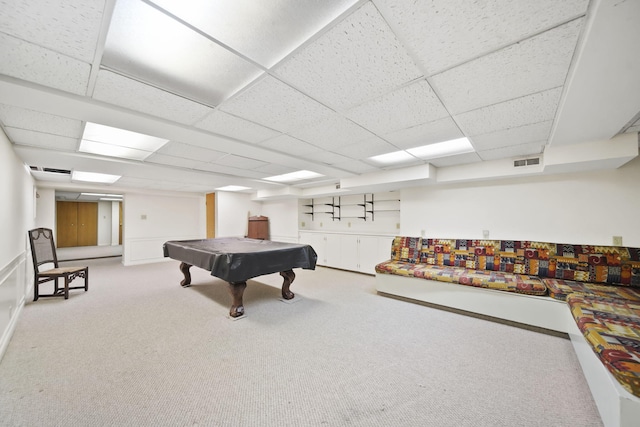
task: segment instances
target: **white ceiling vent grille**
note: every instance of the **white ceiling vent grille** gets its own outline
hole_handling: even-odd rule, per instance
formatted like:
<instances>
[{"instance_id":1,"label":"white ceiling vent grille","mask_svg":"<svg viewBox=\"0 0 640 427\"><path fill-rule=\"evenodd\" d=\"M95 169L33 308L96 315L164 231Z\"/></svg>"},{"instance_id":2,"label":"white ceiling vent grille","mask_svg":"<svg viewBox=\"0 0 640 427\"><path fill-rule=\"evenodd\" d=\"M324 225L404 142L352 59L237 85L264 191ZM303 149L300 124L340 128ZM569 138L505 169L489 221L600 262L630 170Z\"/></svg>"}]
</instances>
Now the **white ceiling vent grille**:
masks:
<instances>
[{"instance_id":1,"label":"white ceiling vent grille","mask_svg":"<svg viewBox=\"0 0 640 427\"><path fill-rule=\"evenodd\" d=\"M541 158L537 157L536 158L532 158L516 160L514 162L514 167L520 167L527 166L536 165L540 164L540 159Z\"/></svg>"}]
</instances>

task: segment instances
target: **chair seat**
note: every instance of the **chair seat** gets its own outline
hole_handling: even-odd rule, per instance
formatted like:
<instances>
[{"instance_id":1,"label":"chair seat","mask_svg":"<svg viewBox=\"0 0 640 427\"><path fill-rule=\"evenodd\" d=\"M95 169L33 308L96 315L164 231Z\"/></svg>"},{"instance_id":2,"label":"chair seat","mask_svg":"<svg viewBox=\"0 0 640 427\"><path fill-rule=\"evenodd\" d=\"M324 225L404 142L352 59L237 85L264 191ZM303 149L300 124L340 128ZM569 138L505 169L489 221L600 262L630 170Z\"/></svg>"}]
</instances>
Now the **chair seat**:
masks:
<instances>
[{"instance_id":1,"label":"chair seat","mask_svg":"<svg viewBox=\"0 0 640 427\"><path fill-rule=\"evenodd\" d=\"M41 276L58 276L85 270L88 267L57 267L59 268L55 268L39 272L38 275Z\"/></svg>"}]
</instances>

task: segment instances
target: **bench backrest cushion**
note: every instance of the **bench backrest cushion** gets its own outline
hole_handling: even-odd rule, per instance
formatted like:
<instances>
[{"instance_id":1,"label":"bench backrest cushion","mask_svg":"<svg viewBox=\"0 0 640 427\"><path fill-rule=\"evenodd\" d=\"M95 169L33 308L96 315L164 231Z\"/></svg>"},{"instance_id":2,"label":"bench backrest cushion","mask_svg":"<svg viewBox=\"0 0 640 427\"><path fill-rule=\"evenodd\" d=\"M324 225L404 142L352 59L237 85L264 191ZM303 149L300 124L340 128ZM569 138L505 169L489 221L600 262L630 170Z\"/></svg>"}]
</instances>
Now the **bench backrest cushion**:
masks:
<instances>
[{"instance_id":1,"label":"bench backrest cushion","mask_svg":"<svg viewBox=\"0 0 640 427\"><path fill-rule=\"evenodd\" d=\"M419 262L435 265L453 266L520 274L536 275L545 278L553 278L595 283L602 283L640 287L640 248L561 244L545 242L506 240L480 240L458 239L423 238L420 251Z\"/></svg>"},{"instance_id":2,"label":"bench backrest cushion","mask_svg":"<svg viewBox=\"0 0 640 427\"><path fill-rule=\"evenodd\" d=\"M413 263L419 262L420 257L420 253L422 246L422 238L416 237L396 236L392 242L391 255L391 260Z\"/></svg>"}]
</instances>

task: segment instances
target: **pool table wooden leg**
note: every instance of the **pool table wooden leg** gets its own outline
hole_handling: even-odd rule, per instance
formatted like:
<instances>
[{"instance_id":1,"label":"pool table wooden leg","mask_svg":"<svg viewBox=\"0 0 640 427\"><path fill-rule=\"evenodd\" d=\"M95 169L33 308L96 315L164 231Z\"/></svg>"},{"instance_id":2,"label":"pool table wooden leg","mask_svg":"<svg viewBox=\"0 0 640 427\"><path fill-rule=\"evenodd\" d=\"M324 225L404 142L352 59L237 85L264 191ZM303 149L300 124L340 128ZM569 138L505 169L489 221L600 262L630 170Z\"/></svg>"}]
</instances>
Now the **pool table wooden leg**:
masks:
<instances>
[{"instance_id":1,"label":"pool table wooden leg","mask_svg":"<svg viewBox=\"0 0 640 427\"><path fill-rule=\"evenodd\" d=\"M282 287L282 297L287 300L294 299L295 294L289 290L290 286L295 279L295 273L291 270L280 272L280 274L284 279Z\"/></svg>"},{"instance_id":2,"label":"pool table wooden leg","mask_svg":"<svg viewBox=\"0 0 640 427\"><path fill-rule=\"evenodd\" d=\"M191 283L191 277L189 269L190 269L191 265L183 262L182 261L179 267L180 271L184 274L184 279L180 283L182 287L189 287Z\"/></svg>"},{"instance_id":3,"label":"pool table wooden leg","mask_svg":"<svg viewBox=\"0 0 640 427\"><path fill-rule=\"evenodd\" d=\"M229 283L228 287L229 291L232 295L233 301L230 311L230 316L236 318L244 315L243 298L243 294L246 287L246 282L232 282L234 283Z\"/></svg>"}]
</instances>

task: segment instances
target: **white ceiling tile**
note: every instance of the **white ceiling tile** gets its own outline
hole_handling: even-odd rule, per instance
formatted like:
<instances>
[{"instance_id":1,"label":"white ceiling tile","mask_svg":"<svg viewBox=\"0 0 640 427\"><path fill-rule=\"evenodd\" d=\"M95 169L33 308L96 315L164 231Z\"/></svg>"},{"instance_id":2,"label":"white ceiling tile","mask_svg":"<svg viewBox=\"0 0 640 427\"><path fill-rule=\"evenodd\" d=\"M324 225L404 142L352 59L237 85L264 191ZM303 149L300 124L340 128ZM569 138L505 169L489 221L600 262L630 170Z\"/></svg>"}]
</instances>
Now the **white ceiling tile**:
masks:
<instances>
[{"instance_id":1,"label":"white ceiling tile","mask_svg":"<svg viewBox=\"0 0 640 427\"><path fill-rule=\"evenodd\" d=\"M381 169L360 161L354 160L350 160L350 161L338 163L333 164L334 167L353 173L360 174L372 172L381 170Z\"/></svg>"},{"instance_id":2,"label":"white ceiling tile","mask_svg":"<svg viewBox=\"0 0 640 427\"><path fill-rule=\"evenodd\" d=\"M344 117L336 113L332 113L323 120L322 120L305 127L293 130L289 133L295 137L325 149L331 149L364 140L376 139L376 136L359 125Z\"/></svg>"},{"instance_id":3,"label":"white ceiling tile","mask_svg":"<svg viewBox=\"0 0 640 427\"><path fill-rule=\"evenodd\" d=\"M272 176L284 174L294 172L299 169L286 166L270 163L256 168L255 167L254 171L266 174L268 176Z\"/></svg>"},{"instance_id":4,"label":"white ceiling tile","mask_svg":"<svg viewBox=\"0 0 640 427\"><path fill-rule=\"evenodd\" d=\"M74 138L80 138L82 134L82 121L71 119L28 109L2 104L0 107L0 122L6 126L16 128L27 130L32 130L46 133Z\"/></svg>"},{"instance_id":5,"label":"white ceiling tile","mask_svg":"<svg viewBox=\"0 0 640 427\"><path fill-rule=\"evenodd\" d=\"M431 82L439 93L443 102L452 114L457 114L563 85L565 81L579 34L584 20L578 19L529 39L464 64L432 77Z\"/></svg>"},{"instance_id":6,"label":"white ceiling tile","mask_svg":"<svg viewBox=\"0 0 640 427\"><path fill-rule=\"evenodd\" d=\"M78 145L78 138L73 138L46 133L9 127L4 127L5 131L10 140L16 144L23 145L66 151L75 151Z\"/></svg>"},{"instance_id":7,"label":"white ceiling tile","mask_svg":"<svg viewBox=\"0 0 640 427\"><path fill-rule=\"evenodd\" d=\"M452 118L447 117L435 121L403 129L387 134L383 135L383 138L396 146L400 148L410 148L459 138L464 136Z\"/></svg>"},{"instance_id":8,"label":"white ceiling tile","mask_svg":"<svg viewBox=\"0 0 640 427\"><path fill-rule=\"evenodd\" d=\"M416 55L430 75L497 49L549 28L585 13L589 4L589 0L548 0L526 1L499 0L477 1L471 2L467 0L436 0L420 2L412 0L373 0L392 27Z\"/></svg>"},{"instance_id":9,"label":"white ceiling tile","mask_svg":"<svg viewBox=\"0 0 640 427\"><path fill-rule=\"evenodd\" d=\"M548 121L553 119L562 93L562 87L553 89L519 98L487 107L456 115L455 119L467 136L471 137L522 126L530 124Z\"/></svg>"},{"instance_id":10,"label":"white ceiling tile","mask_svg":"<svg viewBox=\"0 0 640 427\"><path fill-rule=\"evenodd\" d=\"M227 155L228 153L221 152L209 149L174 141L169 141L157 151L157 153L175 157L179 157L189 159L205 162L209 162L218 160Z\"/></svg>"},{"instance_id":11,"label":"white ceiling tile","mask_svg":"<svg viewBox=\"0 0 640 427\"><path fill-rule=\"evenodd\" d=\"M392 152L397 150L398 148L379 138L375 137L367 140L341 146L335 148L332 151L341 155L349 157L353 159L363 159L381 154Z\"/></svg>"},{"instance_id":12,"label":"white ceiling tile","mask_svg":"<svg viewBox=\"0 0 640 427\"><path fill-rule=\"evenodd\" d=\"M261 179L269 175L262 172L258 172L253 170L238 168L220 164L212 163L207 163L201 162L196 168L199 170L220 174L243 177L244 178Z\"/></svg>"},{"instance_id":13,"label":"white ceiling tile","mask_svg":"<svg viewBox=\"0 0 640 427\"><path fill-rule=\"evenodd\" d=\"M259 68L140 0L117 0L102 58L102 64L112 69L196 101L215 106L261 75L264 71Z\"/></svg>"},{"instance_id":14,"label":"white ceiling tile","mask_svg":"<svg viewBox=\"0 0 640 427\"><path fill-rule=\"evenodd\" d=\"M204 118L195 124L196 127L243 141L257 143L273 137L279 134L279 132L240 118L231 115L218 110L214 110Z\"/></svg>"},{"instance_id":15,"label":"white ceiling tile","mask_svg":"<svg viewBox=\"0 0 640 427\"><path fill-rule=\"evenodd\" d=\"M344 163L348 161L354 161L348 157L344 156L328 151L321 151L313 154L313 161L315 161L327 164L332 165L340 163Z\"/></svg>"},{"instance_id":16,"label":"white ceiling tile","mask_svg":"<svg viewBox=\"0 0 640 427\"><path fill-rule=\"evenodd\" d=\"M161 164L180 167L185 168L194 168L201 163L200 161L187 158L157 153L154 153L145 159L145 163L152 163Z\"/></svg>"},{"instance_id":17,"label":"white ceiling tile","mask_svg":"<svg viewBox=\"0 0 640 427\"><path fill-rule=\"evenodd\" d=\"M0 27L5 33L87 63L92 63L97 44L105 2L104 0L22 0L18 1L5 1L1 2Z\"/></svg>"},{"instance_id":18,"label":"white ceiling tile","mask_svg":"<svg viewBox=\"0 0 640 427\"><path fill-rule=\"evenodd\" d=\"M520 157L532 155L537 155L542 154L546 140L541 140L543 141L532 142L524 144L518 144L487 150L479 150L478 154L482 160L494 160L512 157Z\"/></svg>"},{"instance_id":19,"label":"white ceiling tile","mask_svg":"<svg viewBox=\"0 0 640 427\"><path fill-rule=\"evenodd\" d=\"M268 140L260 144L261 147L265 147L295 156L303 157L312 155L321 151L318 147L288 135L281 135Z\"/></svg>"},{"instance_id":20,"label":"white ceiling tile","mask_svg":"<svg viewBox=\"0 0 640 427\"><path fill-rule=\"evenodd\" d=\"M220 106L220 110L282 132L286 132L290 130L321 119L331 114L331 110L319 103L271 76L267 76L247 90Z\"/></svg>"},{"instance_id":21,"label":"white ceiling tile","mask_svg":"<svg viewBox=\"0 0 640 427\"><path fill-rule=\"evenodd\" d=\"M226 166L237 168L248 169L254 169L267 164L267 162L231 154L225 156L214 161L216 162L214 163L223 164Z\"/></svg>"},{"instance_id":22,"label":"white ceiling tile","mask_svg":"<svg viewBox=\"0 0 640 427\"><path fill-rule=\"evenodd\" d=\"M273 0L266 2L256 2L252 0L191 0L187 2L177 2L173 0L154 0L155 3L216 39L266 67L271 67L358 1L354 0Z\"/></svg>"},{"instance_id":23,"label":"white ceiling tile","mask_svg":"<svg viewBox=\"0 0 640 427\"><path fill-rule=\"evenodd\" d=\"M546 121L517 127L471 137L470 139L476 151L488 150L501 147L505 147L511 145L519 145L537 141L547 141L552 127L552 121Z\"/></svg>"},{"instance_id":24,"label":"white ceiling tile","mask_svg":"<svg viewBox=\"0 0 640 427\"><path fill-rule=\"evenodd\" d=\"M85 95L89 79L90 65L78 60L21 40L0 32L0 74L3 74L80 95Z\"/></svg>"},{"instance_id":25,"label":"white ceiling tile","mask_svg":"<svg viewBox=\"0 0 640 427\"><path fill-rule=\"evenodd\" d=\"M336 109L345 109L420 77L421 73L372 3L367 3L319 38L285 61L274 70L276 74L311 96Z\"/></svg>"},{"instance_id":26,"label":"white ceiling tile","mask_svg":"<svg viewBox=\"0 0 640 427\"><path fill-rule=\"evenodd\" d=\"M427 160L429 163L437 167L444 167L458 165L480 162L482 160L477 153L473 152L468 153Z\"/></svg>"},{"instance_id":27,"label":"white ceiling tile","mask_svg":"<svg viewBox=\"0 0 640 427\"><path fill-rule=\"evenodd\" d=\"M383 134L437 120L448 116L448 113L428 83L424 80L420 80L412 84L381 96L347 111L345 115L366 128L377 133Z\"/></svg>"},{"instance_id":28,"label":"white ceiling tile","mask_svg":"<svg viewBox=\"0 0 640 427\"><path fill-rule=\"evenodd\" d=\"M95 99L159 117L185 124L191 124L198 120L211 111L211 108L128 78L106 70L101 70L98 75L93 96Z\"/></svg>"}]
</instances>

